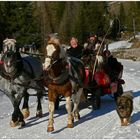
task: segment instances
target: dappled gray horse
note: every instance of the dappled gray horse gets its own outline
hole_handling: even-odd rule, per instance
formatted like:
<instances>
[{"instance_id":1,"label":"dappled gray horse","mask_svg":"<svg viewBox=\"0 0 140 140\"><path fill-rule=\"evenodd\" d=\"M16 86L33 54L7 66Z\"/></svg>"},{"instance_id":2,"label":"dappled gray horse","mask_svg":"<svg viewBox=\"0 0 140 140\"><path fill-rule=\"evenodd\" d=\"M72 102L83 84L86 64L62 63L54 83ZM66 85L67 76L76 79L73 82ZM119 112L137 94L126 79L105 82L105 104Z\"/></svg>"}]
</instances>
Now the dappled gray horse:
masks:
<instances>
[{"instance_id":1,"label":"dappled gray horse","mask_svg":"<svg viewBox=\"0 0 140 140\"><path fill-rule=\"evenodd\" d=\"M31 88L36 89L38 102L36 115L39 117L43 116L42 115L42 111L41 100L42 94L44 90L41 79L43 72L42 65L37 59L30 56L25 57L21 57L19 52L18 51L15 46L16 40L12 39L7 39L3 41L3 55L1 56L0 73L1 77L0 78L0 87L9 98L12 103L14 110L12 114L12 119L10 123L11 126L14 127L18 125L22 126L25 125L24 117L25 118L29 116L29 110L28 103L29 95L27 91L27 90ZM19 107L19 106L23 97L24 97L24 101L22 111L22 113Z\"/></svg>"}]
</instances>

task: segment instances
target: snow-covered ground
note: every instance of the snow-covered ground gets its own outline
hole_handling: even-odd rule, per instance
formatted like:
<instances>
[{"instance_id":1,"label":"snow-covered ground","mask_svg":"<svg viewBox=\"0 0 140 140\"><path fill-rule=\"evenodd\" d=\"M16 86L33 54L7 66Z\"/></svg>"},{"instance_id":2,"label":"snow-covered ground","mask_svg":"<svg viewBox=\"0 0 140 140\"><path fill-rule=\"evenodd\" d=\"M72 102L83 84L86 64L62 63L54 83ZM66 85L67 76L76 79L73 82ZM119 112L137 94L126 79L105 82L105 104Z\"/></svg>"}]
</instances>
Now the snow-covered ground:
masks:
<instances>
[{"instance_id":1,"label":"snow-covered ground","mask_svg":"<svg viewBox=\"0 0 140 140\"><path fill-rule=\"evenodd\" d=\"M65 108L65 102L63 101L61 102L59 110L55 111L54 117L55 125L55 131L51 133L47 133L48 111L48 101L44 98L42 104L43 106L44 116L40 119L35 118L35 114L36 106L35 97L30 97L30 109L31 115L26 121L26 125L23 129L14 128L10 128L9 124L11 116L12 108L11 104L8 98L4 95L0 93L0 138L31 138L29 139L36 138L43 138L47 139L52 138L58 139L59 138L64 139L71 138L75 139L75 138L79 139L83 138L87 139L91 138L92 139L97 138L103 139L101 138L114 139L114 138L121 139L119 138L125 139L129 138L136 139L134 138L140 139L140 61L135 62L128 60L120 60L124 66L123 80L125 80L124 91L132 90L134 97L134 110L132 116L132 123L128 126L124 127L120 126L120 121L115 109L115 105L114 101L111 97L107 96L102 97L102 104L101 109L96 111L92 111L90 107L85 103L81 103L80 107L81 109L80 111L81 117L80 121L74 122L74 128L70 129L66 128L67 122L67 114Z\"/></svg>"},{"instance_id":2,"label":"snow-covered ground","mask_svg":"<svg viewBox=\"0 0 140 140\"><path fill-rule=\"evenodd\" d=\"M96 111L92 111L91 106L86 103L80 103L80 113L81 117L80 121L74 121L74 127L70 129L71 128L66 128L67 122L67 114L65 108L65 101L61 101L59 110L55 111L54 118L55 123L54 124L55 129L54 132L50 133L47 132L48 114L48 100L44 98L42 102L43 108L43 112L44 114L42 118L38 119L35 117L36 107L36 97L30 97L30 117L26 121L26 126L20 129L17 127L12 129L9 124L11 118L11 114L13 110L11 103L7 97L0 92L0 139L8 138L10 139L14 138L14 139L18 138L18 139L22 138L33 139L33 138L40 139L44 138L45 139L74 139L103 139L101 138L108 139L140 139L140 61L135 62L130 60L120 60L124 66L123 80L125 80L124 91L132 90L134 97L134 109L132 115L132 123L128 126L120 126L120 122L119 118L115 109L115 102L110 96L106 96L102 97L101 109ZM122 48L123 46L127 47L130 45L123 42L116 42L110 45L109 44L109 49L111 48L115 49L117 45L117 47Z\"/></svg>"}]
</instances>

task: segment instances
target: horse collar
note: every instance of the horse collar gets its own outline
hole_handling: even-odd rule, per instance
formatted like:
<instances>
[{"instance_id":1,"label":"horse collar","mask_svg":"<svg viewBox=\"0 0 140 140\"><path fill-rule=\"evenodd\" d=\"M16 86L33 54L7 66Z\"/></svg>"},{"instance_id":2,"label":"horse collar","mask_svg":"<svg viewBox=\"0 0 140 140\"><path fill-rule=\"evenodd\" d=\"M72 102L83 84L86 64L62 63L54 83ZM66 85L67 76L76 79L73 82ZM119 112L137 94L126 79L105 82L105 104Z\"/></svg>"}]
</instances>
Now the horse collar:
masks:
<instances>
[{"instance_id":1,"label":"horse collar","mask_svg":"<svg viewBox=\"0 0 140 140\"><path fill-rule=\"evenodd\" d=\"M13 71L12 73L6 73L4 70L1 74L2 77L6 79L11 81L12 80L13 80L19 76L20 76L21 72L17 71Z\"/></svg>"},{"instance_id":2,"label":"horse collar","mask_svg":"<svg viewBox=\"0 0 140 140\"><path fill-rule=\"evenodd\" d=\"M0 75L4 78L8 80L13 80L19 76L21 75L23 68L22 59L21 61L17 63L17 67L16 70L15 70L11 73L7 73L5 70L3 64L4 66L4 63L0 65L1 67L1 71ZM20 64L20 65L19 66L19 64Z\"/></svg>"},{"instance_id":3,"label":"horse collar","mask_svg":"<svg viewBox=\"0 0 140 140\"><path fill-rule=\"evenodd\" d=\"M54 65L60 61L62 61L62 58L61 58L57 60L55 60L52 64L51 63L47 69L48 70L50 70Z\"/></svg>"},{"instance_id":4,"label":"horse collar","mask_svg":"<svg viewBox=\"0 0 140 140\"><path fill-rule=\"evenodd\" d=\"M54 78L48 74L49 80L49 82L53 84L60 85L66 82L67 82L67 81L69 78L69 72L66 70L63 72L62 73L60 76Z\"/></svg>"}]
</instances>

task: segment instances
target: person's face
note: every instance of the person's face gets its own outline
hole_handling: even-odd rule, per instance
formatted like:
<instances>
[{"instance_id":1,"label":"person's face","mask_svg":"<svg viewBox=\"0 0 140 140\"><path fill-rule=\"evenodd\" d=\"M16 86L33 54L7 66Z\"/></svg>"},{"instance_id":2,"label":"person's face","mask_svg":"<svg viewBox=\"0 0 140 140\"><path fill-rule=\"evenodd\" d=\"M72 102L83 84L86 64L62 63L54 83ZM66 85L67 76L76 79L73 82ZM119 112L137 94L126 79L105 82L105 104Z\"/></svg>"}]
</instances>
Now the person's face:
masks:
<instances>
[{"instance_id":1,"label":"person's face","mask_svg":"<svg viewBox=\"0 0 140 140\"><path fill-rule=\"evenodd\" d=\"M95 42L96 38L97 37L91 36L89 39L90 42L93 43Z\"/></svg>"},{"instance_id":2,"label":"person's face","mask_svg":"<svg viewBox=\"0 0 140 140\"><path fill-rule=\"evenodd\" d=\"M73 38L70 42L70 44L72 48L76 48L77 46L78 45L76 40L74 39Z\"/></svg>"}]
</instances>

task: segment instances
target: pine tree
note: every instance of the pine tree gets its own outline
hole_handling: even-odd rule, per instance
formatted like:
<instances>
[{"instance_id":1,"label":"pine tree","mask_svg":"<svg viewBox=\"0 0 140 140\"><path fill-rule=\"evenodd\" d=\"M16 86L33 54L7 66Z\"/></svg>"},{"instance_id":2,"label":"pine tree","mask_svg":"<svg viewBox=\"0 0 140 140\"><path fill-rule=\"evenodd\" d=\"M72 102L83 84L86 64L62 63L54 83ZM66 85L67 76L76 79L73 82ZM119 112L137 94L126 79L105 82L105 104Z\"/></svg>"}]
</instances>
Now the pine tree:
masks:
<instances>
[{"instance_id":1,"label":"pine tree","mask_svg":"<svg viewBox=\"0 0 140 140\"><path fill-rule=\"evenodd\" d=\"M39 32L38 23L36 23L36 18L34 17L33 16L32 2L2 2L1 5L2 6L4 7L0 10L2 10L3 14L1 17L1 21L4 21L0 27L3 29L0 29L4 31L2 32L3 36L3 39L7 37L17 38L16 39L18 43L19 41L19 44L24 45L25 43L28 44L34 42L38 44L40 42L38 38L39 37L38 32Z\"/></svg>"},{"instance_id":2,"label":"pine tree","mask_svg":"<svg viewBox=\"0 0 140 140\"><path fill-rule=\"evenodd\" d=\"M121 26L122 29L120 30L123 30L123 26L125 26L125 24L126 20L125 22L126 18L124 7L122 2L121 4L120 7L120 13L119 18Z\"/></svg>"}]
</instances>

